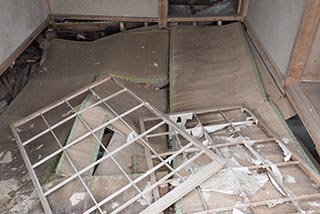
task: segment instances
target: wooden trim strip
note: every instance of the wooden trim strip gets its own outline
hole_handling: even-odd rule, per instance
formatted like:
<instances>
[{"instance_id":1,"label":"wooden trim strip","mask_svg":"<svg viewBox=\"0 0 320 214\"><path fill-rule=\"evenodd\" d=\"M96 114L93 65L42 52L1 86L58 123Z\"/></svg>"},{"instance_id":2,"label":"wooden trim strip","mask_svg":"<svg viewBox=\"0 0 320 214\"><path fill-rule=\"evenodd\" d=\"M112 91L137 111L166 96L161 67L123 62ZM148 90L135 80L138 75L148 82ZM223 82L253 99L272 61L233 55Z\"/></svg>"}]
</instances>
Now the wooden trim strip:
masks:
<instances>
[{"instance_id":1,"label":"wooden trim strip","mask_svg":"<svg viewBox=\"0 0 320 214\"><path fill-rule=\"evenodd\" d=\"M106 21L119 21L126 22L158 22L158 17L138 17L120 16L106 16L88 15L80 15L74 14L76 15L64 14L53 14L54 19L55 18L68 19L83 20L87 20Z\"/></svg>"},{"instance_id":2,"label":"wooden trim strip","mask_svg":"<svg viewBox=\"0 0 320 214\"><path fill-rule=\"evenodd\" d=\"M304 71L305 67L312 45L314 37L316 32L320 17L320 0L307 0L307 4L302 20L299 31L297 36L289 65L288 72L287 72L285 84L294 84L300 82Z\"/></svg>"},{"instance_id":3,"label":"wooden trim strip","mask_svg":"<svg viewBox=\"0 0 320 214\"><path fill-rule=\"evenodd\" d=\"M211 21L240 21L242 20L242 16L235 15L237 16L199 16L181 17L168 17L168 22L194 22Z\"/></svg>"},{"instance_id":4,"label":"wooden trim strip","mask_svg":"<svg viewBox=\"0 0 320 214\"><path fill-rule=\"evenodd\" d=\"M165 28L167 27L168 17L168 0L158 0L158 19L159 17L158 24L160 29Z\"/></svg>"}]
</instances>

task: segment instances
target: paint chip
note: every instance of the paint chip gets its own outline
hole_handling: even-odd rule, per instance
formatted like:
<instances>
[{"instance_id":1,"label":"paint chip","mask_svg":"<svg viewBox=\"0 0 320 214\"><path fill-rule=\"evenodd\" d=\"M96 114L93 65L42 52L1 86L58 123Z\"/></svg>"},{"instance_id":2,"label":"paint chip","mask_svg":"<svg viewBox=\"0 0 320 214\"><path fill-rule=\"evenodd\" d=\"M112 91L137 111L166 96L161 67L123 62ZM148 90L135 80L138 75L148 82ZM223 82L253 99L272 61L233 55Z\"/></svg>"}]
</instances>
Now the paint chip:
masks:
<instances>
[{"instance_id":1,"label":"paint chip","mask_svg":"<svg viewBox=\"0 0 320 214\"><path fill-rule=\"evenodd\" d=\"M85 198L86 194L87 193L74 193L69 199L71 203L72 206L74 206L80 202Z\"/></svg>"}]
</instances>

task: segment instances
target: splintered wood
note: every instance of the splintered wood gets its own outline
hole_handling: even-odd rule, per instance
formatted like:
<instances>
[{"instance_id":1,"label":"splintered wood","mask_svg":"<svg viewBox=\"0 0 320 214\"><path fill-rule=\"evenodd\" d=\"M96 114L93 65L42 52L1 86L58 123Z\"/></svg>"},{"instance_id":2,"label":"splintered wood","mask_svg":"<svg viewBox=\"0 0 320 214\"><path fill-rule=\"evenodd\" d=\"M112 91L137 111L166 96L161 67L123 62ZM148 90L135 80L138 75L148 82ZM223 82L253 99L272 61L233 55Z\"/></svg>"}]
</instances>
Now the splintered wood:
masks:
<instances>
[{"instance_id":1,"label":"splintered wood","mask_svg":"<svg viewBox=\"0 0 320 214\"><path fill-rule=\"evenodd\" d=\"M114 79L108 78L96 82L50 105L15 123L11 127L17 143L36 189L45 213L140 213L159 213L168 209L172 209L173 204L220 170L224 167L225 161L219 157L168 117L140 98ZM166 152L167 147L172 145L173 139L179 139L183 145L169 155L161 156L160 153ZM157 118L158 122L144 126L145 130L139 131L140 117L148 117ZM171 133L157 141L157 145L152 142L148 143L148 136L155 136L167 130ZM59 129L71 130L64 135L57 134ZM187 150L194 150L182 161L177 161L184 157ZM192 164L199 167L193 171L188 170Z\"/></svg>"}]
</instances>

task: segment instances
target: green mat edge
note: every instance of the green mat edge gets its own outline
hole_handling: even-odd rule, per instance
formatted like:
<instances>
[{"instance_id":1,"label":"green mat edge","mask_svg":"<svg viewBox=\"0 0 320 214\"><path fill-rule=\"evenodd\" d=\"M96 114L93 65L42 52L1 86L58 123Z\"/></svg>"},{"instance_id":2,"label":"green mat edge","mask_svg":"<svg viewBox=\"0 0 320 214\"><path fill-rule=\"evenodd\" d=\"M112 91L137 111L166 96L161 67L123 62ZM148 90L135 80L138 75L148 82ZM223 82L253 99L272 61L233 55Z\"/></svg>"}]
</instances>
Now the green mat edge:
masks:
<instances>
[{"instance_id":1,"label":"green mat edge","mask_svg":"<svg viewBox=\"0 0 320 214\"><path fill-rule=\"evenodd\" d=\"M65 155L63 152L62 154L58 164L56 168L56 173L58 176L62 176L62 170L61 172L64 163ZM68 144L72 138L76 128L80 121L80 120L77 116L73 125L69 135L68 136L66 144ZM92 161L93 163L96 159L97 158L100 146L100 144L98 143L96 143L96 147L92 157ZM91 94L88 94L85 99L81 104L80 111L84 109L87 103L90 98ZM99 132L99 139L102 139L104 132L105 128L102 128ZM94 168L91 168L89 171L88 175L93 175ZM104 115L103 123L107 121L107 114Z\"/></svg>"},{"instance_id":2,"label":"green mat edge","mask_svg":"<svg viewBox=\"0 0 320 214\"><path fill-rule=\"evenodd\" d=\"M267 98L266 92L260 75L260 72L256 64L256 60L254 59L252 51L249 46L247 39L245 37L245 33L244 26L242 25L238 27L240 27L241 35L242 40L243 40L249 55L253 68L259 89L262 97L265 102L271 106L273 110L276 114L278 118L281 122L287 131L292 141L298 149L301 154L303 158L312 169L319 174L319 172L306 153L289 127L280 111L279 110L273 102ZM173 97L171 92L172 90L172 86L173 66L174 68L173 61L173 52L172 48L174 43L172 33L173 35L173 32L170 28L169 33L169 41L170 47L169 45L170 54L169 59L170 57L169 66L169 88L170 92L169 97L169 111L170 113L172 109ZM182 208L181 201L177 201L174 205L174 208L175 214L182 214Z\"/></svg>"}]
</instances>

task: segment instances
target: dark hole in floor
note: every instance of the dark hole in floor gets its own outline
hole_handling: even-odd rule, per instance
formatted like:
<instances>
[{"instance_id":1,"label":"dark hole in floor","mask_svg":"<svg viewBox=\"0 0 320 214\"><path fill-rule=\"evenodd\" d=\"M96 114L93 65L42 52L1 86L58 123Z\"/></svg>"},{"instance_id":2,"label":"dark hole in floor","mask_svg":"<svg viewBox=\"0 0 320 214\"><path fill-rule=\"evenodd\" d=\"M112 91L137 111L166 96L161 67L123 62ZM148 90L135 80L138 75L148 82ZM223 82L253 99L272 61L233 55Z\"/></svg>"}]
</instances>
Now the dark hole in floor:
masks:
<instances>
[{"instance_id":1,"label":"dark hole in floor","mask_svg":"<svg viewBox=\"0 0 320 214\"><path fill-rule=\"evenodd\" d=\"M320 159L319 155L316 150L315 145L308 132L304 126L301 120L298 115L296 115L286 120L286 121L291 130L299 141L300 141L309 152L320 165Z\"/></svg>"},{"instance_id":2,"label":"dark hole in floor","mask_svg":"<svg viewBox=\"0 0 320 214\"><path fill-rule=\"evenodd\" d=\"M101 142L104 146L106 148L107 148L114 133L113 131L107 128L106 128L104 132L103 139L102 137L102 142ZM105 151L103 147L101 146L100 146L98 155L97 160L101 159L105 153ZM94 173L95 172L99 164L97 164L94 169Z\"/></svg>"}]
</instances>

